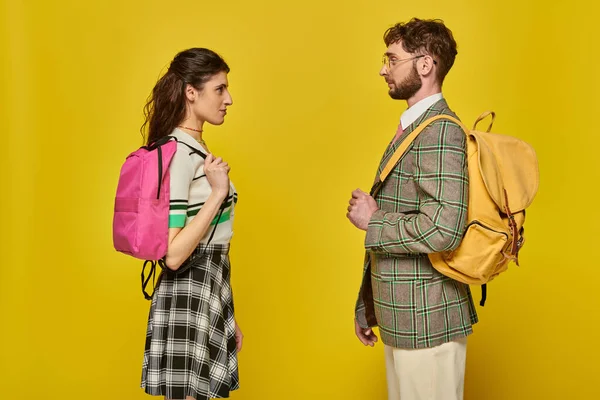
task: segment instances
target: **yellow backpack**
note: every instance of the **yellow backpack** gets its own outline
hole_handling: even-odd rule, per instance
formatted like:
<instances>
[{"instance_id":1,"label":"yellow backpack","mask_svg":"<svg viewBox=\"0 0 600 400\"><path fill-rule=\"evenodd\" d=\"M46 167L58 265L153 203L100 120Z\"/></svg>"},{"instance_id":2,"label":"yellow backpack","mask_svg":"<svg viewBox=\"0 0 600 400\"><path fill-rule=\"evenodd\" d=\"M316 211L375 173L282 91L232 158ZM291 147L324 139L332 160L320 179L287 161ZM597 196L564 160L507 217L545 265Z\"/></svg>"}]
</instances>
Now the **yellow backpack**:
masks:
<instances>
[{"instance_id":1,"label":"yellow backpack","mask_svg":"<svg viewBox=\"0 0 600 400\"><path fill-rule=\"evenodd\" d=\"M441 273L463 283L483 285L481 305L485 304L486 292L485 284L507 269L510 261L514 261L518 265L518 253L524 242L524 233L525 210L532 202L538 189L539 181L538 161L534 150L530 145L514 137L490 133L496 113L488 111L478 117L471 131L455 118L447 115L438 115L428 119L418 126L401 144L380 174L380 182L384 181L413 141L430 124L439 120L449 120L461 126L467 136L468 171L469 179L469 196L466 228L460 244L455 250L428 254L433 267ZM478 123L488 115L492 115L492 120L486 132L476 130Z\"/></svg>"}]
</instances>

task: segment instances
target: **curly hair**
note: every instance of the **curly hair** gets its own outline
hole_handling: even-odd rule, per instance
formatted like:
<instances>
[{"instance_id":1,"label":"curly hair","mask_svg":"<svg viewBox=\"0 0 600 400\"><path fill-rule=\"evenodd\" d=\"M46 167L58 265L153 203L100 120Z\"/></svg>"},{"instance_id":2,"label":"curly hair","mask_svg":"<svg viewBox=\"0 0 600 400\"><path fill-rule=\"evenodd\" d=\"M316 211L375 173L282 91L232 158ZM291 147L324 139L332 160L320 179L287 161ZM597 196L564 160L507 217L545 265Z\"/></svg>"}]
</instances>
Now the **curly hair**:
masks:
<instances>
[{"instance_id":1,"label":"curly hair","mask_svg":"<svg viewBox=\"0 0 600 400\"><path fill-rule=\"evenodd\" d=\"M425 20L414 18L405 23L398 23L387 30L384 34L384 41L387 47L394 43L401 42L403 49L407 52L413 54L428 54L436 61L437 67L437 77L440 85L454 63L455 58L457 54L457 45L452 33L444 24L442 20L437 19Z\"/></svg>"}]
</instances>

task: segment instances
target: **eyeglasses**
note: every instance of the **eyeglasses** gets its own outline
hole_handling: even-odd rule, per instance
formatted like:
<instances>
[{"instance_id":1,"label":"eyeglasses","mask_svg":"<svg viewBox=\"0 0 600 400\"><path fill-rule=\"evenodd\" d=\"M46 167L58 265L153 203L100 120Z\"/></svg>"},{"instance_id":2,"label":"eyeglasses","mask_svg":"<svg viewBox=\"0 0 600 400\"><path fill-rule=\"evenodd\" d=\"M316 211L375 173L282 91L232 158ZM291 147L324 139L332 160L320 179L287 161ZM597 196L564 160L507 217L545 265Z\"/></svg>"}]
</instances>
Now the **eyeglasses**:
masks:
<instances>
[{"instance_id":1,"label":"eyeglasses","mask_svg":"<svg viewBox=\"0 0 600 400\"><path fill-rule=\"evenodd\" d=\"M420 58L425 57L425 55L420 55L409 58L403 59L399 59L394 55L390 55L386 53L385 55L384 53L382 60L382 64L384 65L389 69L393 66L394 66L401 62L412 60ZM433 64L437 64L437 61L433 60Z\"/></svg>"}]
</instances>

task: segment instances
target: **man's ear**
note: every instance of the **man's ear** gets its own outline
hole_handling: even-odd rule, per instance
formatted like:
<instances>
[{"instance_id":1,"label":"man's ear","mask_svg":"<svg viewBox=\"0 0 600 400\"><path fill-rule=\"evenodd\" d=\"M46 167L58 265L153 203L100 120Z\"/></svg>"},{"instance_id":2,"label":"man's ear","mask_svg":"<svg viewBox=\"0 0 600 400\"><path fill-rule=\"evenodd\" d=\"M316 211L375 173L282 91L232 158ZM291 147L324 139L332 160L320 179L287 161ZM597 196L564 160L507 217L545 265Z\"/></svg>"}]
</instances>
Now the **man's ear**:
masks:
<instances>
[{"instance_id":1,"label":"man's ear","mask_svg":"<svg viewBox=\"0 0 600 400\"><path fill-rule=\"evenodd\" d=\"M434 69L434 65L435 65L433 58L429 55L424 55L426 56L420 58L417 63L417 70L420 75L425 76L426 76L432 73Z\"/></svg>"}]
</instances>

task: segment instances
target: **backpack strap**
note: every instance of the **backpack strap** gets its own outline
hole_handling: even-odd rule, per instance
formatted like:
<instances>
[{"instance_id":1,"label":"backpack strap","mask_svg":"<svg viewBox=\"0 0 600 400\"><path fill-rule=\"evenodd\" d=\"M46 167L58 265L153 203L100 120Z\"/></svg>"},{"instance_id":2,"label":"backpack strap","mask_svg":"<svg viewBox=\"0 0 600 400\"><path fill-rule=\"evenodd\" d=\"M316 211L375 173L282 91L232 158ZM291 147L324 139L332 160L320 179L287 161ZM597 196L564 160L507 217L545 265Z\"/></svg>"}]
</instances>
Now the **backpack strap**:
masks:
<instances>
[{"instance_id":1,"label":"backpack strap","mask_svg":"<svg viewBox=\"0 0 600 400\"><path fill-rule=\"evenodd\" d=\"M154 294L162 279L163 274L162 273L166 267L164 258L156 261L152 260L146 260L143 265L143 268L141 274L142 287L142 291L146 300L151 300ZM153 290L151 295L146 292L146 288L151 278L153 281ZM157 263L161 268L162 270L158 277L158 281L156 281L156 267ZM150 264L150 270L147 278L144 277L146 268L148 263Z\"/></svg>"},{"instance_id":2,"label":"backpack strap","mask_svg":"<svg viewBox=\"0 0 600 400\"><path fill-rule=\"evenodd\" d=\"M149 151L151 151L156 149L160 150L160 146L164 145L172 139L178 143L180 143L188 147L194 153L200 156L204 159L206 158L206 155L197 149L190 145L184 142L179 140L174 136L167 135L146 146L141 147Z\"/></svg>"},{"instance_id":3,"label":"backpack strap","mask_svg":"<svg viewBox=\"0 0 600 400\"><path fill-rule=\"evenodd\" d=\"M381 188L384 181L400 160L408 148L422 131L435 121L442 120L448 120L457 124L461 127L467 135L469 131L460 120L448 115L437 115L426 120L422 123L402 141L402 142L383 169L379 177L379 181L374 184L370 193L373 198Z\"/></svg>"},{"instance_id":4,"label":"backpack strap","mask_svg":"<svg viewBox=\"0 0 600 400\"><path fill-rule=\"evenodd\" d=\"M487 297L487 284L483 284L481 287L481 292L482 294L480 302L480 306L484 307Z\"/></svg>"},{"instance_id":5,"label":"backpack strap","mask_svg":"<svg viewBox=\"0 0 600 400\"><path fill-rule=\"evenodd\" d=\"M434 122L440 120L448 120L455 123L460 126L465 134L468 135L469 130L460 120L448 115L438 115L428 119L422 123L412 132L405 138L383 169L379 176L379 180L373 186L370 193L372 197L375 197L381 188L385 179L386 179L402 157L408 148L414 141L419 134L428 126ZM485 284L481 286L482 295L480 305L484 307L487 297L487 285ZM488 133L491 128L495 115L493 112L488 112L481 115L477 120L474 127L484 118L489 115L492 115L492 121L488 129Z\"/></svg>"},{"instance_id":6,"label":"backpack strap","mask_svg":"<svg viewBox=\"0 0 600 400\"><path fill-rule=\"evenodd\" d=\"M177 142L182 144L186 146L192 150L192 153L196 154L203 158L204 160L206 157L206 155L197 149L190 145L184 142L180 141L179 141L176 139L175 139Z\"/></svg>"},{"instance_id":7,"label":"backpack strap","mask_svg":"<svg viewBox=\"0 0 600 400\"><path fill-rule=\"evenodd\" d=\"M480 115L475 122L473 127L473 131L477 129L477 124L485 118L490 115L491 115L492 119L486 131L484 132L490 132L492 127L495 120L495 112L491 111L486 111Z\"/></svg>"},{"instance_id":8,"label":"backpack strap","mask_svg":"<svg viewBox=\"0 0 600 400\"><path fill-rule=\"evenodd\" d=\"M146 151L151 151L156 149L165 144L172 139L177 140L174 136L166 135L155 141L145 146L141 146L141 148L148 150Z\"/></svg>"}]
</instances>

